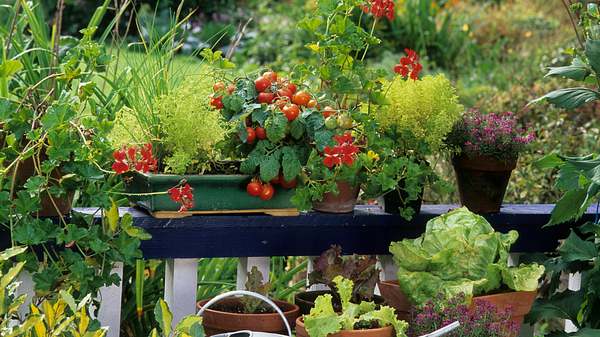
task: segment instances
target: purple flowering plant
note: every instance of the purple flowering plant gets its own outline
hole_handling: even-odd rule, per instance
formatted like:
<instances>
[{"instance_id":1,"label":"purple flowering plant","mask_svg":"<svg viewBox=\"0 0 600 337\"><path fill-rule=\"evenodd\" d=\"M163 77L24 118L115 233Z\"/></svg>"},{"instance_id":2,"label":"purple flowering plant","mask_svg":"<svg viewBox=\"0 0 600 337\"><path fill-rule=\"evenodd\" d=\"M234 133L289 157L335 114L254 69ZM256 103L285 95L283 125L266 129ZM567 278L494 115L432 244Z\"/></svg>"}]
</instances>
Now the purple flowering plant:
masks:
<instances>
[{"instance_id":1,"label":"purple flowering plant","mask_svg":"<svg viewBox=\"0 0 600 337\"><path fill-rule=\"evenodd\" d=\"M414 310L410 324L409 336L420 336L431 332L456 321L460 321L460 327L445 336L450 337L506 337L515 336L517 332L517 326L515 322L511 320L511 314L509 308L500 311L496 306L490 303L482 301L475 303L471 309L466 303L466 296L462 293L446 301L443 294L438 295L435 299L429 301L420 308Z\"/></svg>"},{"instance_id":2,"label":"purple flowering plant","mask_svg":"<svg viewBox=\"0 0 600 337\"><path fill-rule=\"evenodd\" d=\"M535 133L530 130L519 125L516 117L512 112L494 113L483 114L479 110L473 109L464 114L463 118L455 124L452 131L447 138L447 143L469 157L480 156L489 156L494 157L500 160L513 160L517 158L519 153L523 151L535 138Z\"/></svg>"}]
</instances>

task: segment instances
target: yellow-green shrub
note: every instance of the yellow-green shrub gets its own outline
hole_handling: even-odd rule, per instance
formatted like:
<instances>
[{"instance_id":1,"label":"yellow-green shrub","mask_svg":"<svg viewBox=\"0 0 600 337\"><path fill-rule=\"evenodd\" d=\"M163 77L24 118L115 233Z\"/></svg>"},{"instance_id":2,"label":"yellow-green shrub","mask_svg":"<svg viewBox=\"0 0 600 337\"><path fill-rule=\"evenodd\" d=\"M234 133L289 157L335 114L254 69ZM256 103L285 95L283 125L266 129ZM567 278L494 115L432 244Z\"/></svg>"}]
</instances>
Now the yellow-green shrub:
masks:
<instances>
[{"instance_id":1,"label":"yellow-green shrub","mask_svg":"<svg viewBox=\"0 0 600 337\"><path fill-rule=\"evenodd\" d=\"M409 132L414 142L425 143L431 152L437 150L442 146L444 138L451 130L453 125L460 117L464 109L458 101L458 97L450 82L443 74L433 76L426 76L422 79L416 81L397 78L392 82L383 84L387 91L387 97L389 104L382 106L374 112L374 117L386 133L390 131L397 134Z\"/></svg>"}]
</instances>

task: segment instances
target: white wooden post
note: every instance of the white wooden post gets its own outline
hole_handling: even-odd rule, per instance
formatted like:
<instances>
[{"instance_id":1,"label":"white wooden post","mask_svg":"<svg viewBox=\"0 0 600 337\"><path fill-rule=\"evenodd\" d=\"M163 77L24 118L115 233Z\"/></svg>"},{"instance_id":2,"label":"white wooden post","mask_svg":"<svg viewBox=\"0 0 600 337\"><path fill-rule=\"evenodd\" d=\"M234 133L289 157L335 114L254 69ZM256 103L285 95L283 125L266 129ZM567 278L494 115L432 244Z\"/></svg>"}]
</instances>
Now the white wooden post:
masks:
<instances>
[{"instance_id":1,"label":"white wooden post","mask_svg":"<svg viewBox=\"0 0 600 337\"><path fill-rule=\"evenodd\" d=\"M569 274L568 283L568 289L572 291L579 291L581 288L581 273L577 272L578 273L571 273ZM570 333L575 332L578 330L571 320L565 320L565 332Z\"/></svg>"},{"instance_id":2,"label":"white wooden post","mask_svg":"<svg viewBox=\"0 0 600 337\"><path fill-rule=\"evenodd\" d=\"M267 282L269 280L270 266L270 257L240 257L238 260L237 274L236 287L239 290L244 290L247 277L247 273L251 270L253 266L256 266L263 276L263 282Z\"/></svg>"},{"instance_id":3,"label":"white wooden post","mask_svg":"<svg viewBox=\"0 0 600 337\"><path fill-rule=\"evenodd\" d=\"M164 298L168 305L173 315L173 328L180 322L183 317L197 313L196 306L198 263L198 259L192 258L187 259L167 259L165 267L165 283Z\"/></svg>"},{"instance_id":4,"label":"white wooden post","mask_svg":"<svg viewBox=\"0 0 600 337\"><path fill-rule=\"evenodd\" d=\"M398 269L393 260L392 255L377 255L377 267L381 270L380 275L380 280L385 281L389 281L398 279L397 274ZM378 285L375 290L375 295L381 295Z\"/></svg>"},{"instance_id":5,"label":"white wooden post","mask_svg":"<svg viewBox=\"0 0 600 337\"><path fill-rule=\"evenodd\" d=\"M27 297L24 304L20 307L18 312L20 317L23 318L29 313L30 309L30 305L35 295L34 288L34 284L32 276L28 271L22 270L19 275L17 279L20 283L15 294L19 296L26 293Z\"/></svg>"},{"instance_id":6,"label":"white wooden post","mask_svg":"<svg viewBox=\"0 0 600 337\"><path fill-rule=\"evenodd\" d=\"M306 284L308 285L309 283L308 276L314 269L314 259L318 257L316 256L307 256L308 262L307 267ZM323 284L316 284L311 286L306 290L311 291L329 290L329 287Z\"/></svg>"},{"instance_id":7,"label":"white wooden post","mask_svg":"<svg viewBox=\"0 0 600 337\"><path fill-rule=\"evenodd\" d=\"M120 333L121 313L122 284L123 272L123 262L117 262L113 268L112 273L118 275L120 280L118 285L112 285L108 287L102 287L99 291L99 297L100 307L98 313L98 319L100 322L101 326L109 328L105 337L119 337Z\"/></svg>"}]
</instances>

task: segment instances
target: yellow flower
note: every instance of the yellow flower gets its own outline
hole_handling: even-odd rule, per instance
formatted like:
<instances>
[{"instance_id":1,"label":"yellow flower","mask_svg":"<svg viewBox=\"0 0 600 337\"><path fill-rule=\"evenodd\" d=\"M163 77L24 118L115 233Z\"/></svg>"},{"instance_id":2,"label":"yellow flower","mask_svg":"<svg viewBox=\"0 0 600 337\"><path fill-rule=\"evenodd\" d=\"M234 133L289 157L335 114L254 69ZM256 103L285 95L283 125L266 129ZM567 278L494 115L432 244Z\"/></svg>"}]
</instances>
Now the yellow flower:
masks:
<instances>
[{"instance_id":1,"label":"yellow flower","mask_svg":"<svg viewBox=\"0 0 600 337\"><path fill-rule=\"evenodd\" d=\"M463 32L465 32L469 31L470 28L468 24L464 23L466 24L463 24L462 29Z\"/></svg>"},{"instance_id":2,"label":"yellow flower","mask_svg":"<svg viewBox=\"0 0 600 337\"><path fill-rule=\"evenodd\" d=\"M368 158L373 161L378 161L380 158L378 154L371 150L369 150L367 154Z\"/></svg>"}]
</instances>

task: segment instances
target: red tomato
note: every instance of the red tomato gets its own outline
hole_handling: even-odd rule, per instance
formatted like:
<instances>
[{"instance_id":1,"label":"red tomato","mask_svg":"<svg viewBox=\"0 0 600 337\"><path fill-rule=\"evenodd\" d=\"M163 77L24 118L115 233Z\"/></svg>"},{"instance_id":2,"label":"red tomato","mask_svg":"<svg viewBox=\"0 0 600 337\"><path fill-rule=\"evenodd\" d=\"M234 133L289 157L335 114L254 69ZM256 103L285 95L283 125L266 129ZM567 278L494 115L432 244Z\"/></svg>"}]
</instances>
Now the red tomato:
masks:
<instances>
[{"instance_id":1,"label":"red tomato","mask_svg":"<svg viewBox=\"0 0 600 337\"><path fill-rule=\"evenodd\" d=\"M221 91L225 89L225 84L222 82L216 82L213 86L213 90L216 92Z\"/></svg>"},{"instance_id":2,"label":"red tomato","mask_svg":"<svg viewBox=\"0 0 600 337\"><path fill-rule=\"evenodd\" d=\"M279 175L275 178L270 181L270 182L272 185L276 185L280 184L282 179L281 178L281 174Z\"/></svg>"},{"instance_id":3,"label":"red tomato","mask_svg":"<svg viewBox=\"0 0 600 337\"><path fill-rule=\"evenodd\" d=\"M311 98L310 94L308 92L304 91L300 91L293 95L292 101L293 103L298 105L303 106L307 105Z\"/></svg>"},{"instance_id":4,"label":"red tomato","mask_svg":"<svg viewBox=\"0 0 600 337\"><path fill-rule=\"evenodd\" d=\"M327 118L337 113L337 110L330 106L326 106L323 110L322 112L324 117Z\"/></svg>"},{"instance_id":5,"label":"red tomato","mask_svg":"<svg viewBox=\"0 0 600 337\"><path fill-rule=\"evenodd\" d=\"M258 103L260 103L271 104L273 101L275 97L275 95L274 93L266 92L260 92L258 95L257 99Z\"/></svg>"},{"instance_id":6,"label":"red tomato","mask_svg":"<svg viewBox=\"0 0 600 337\"><path fill-rule=\"evenodd\" d=\"M280 109L282 110L284 106L288 103L288 100L284 98L281 98L275 101L275 105Z\"/></svg>"},{"instance_id":7,"label":"red tomato","mask_svg":"<svg viewBox=\"0 0 600 337\"><path fill-rule=\"evenodd\" d=\"M268 71L264 73L263 73L262 77L266 78L267 79L272 83L277 82L277 73L272 71Z\"/></svg>"},{"instance_id":8,"label":"red tomato","mask_svg":"<svg viewBox=\"0 0 600 337\"><path fill-rule=\"evenodd\" d=\"M315 99L311 99L311 101L310 99L306 106L309 108L315 108L317 105L317 101Z\"/></svg>"},{"instance_id":9,"label":"red tomato","mask_svg":"<svg viewBox=\"0 0 600 337\"><path fill-rule=\"evenodd\" d=\"M246 127L247 135L246 143L251 144L253 144L256 138L256 134L254 129L250 127Z\"/></svg>"},{"instance_id":10,"label":"red tomato","mask_svg":"<svg viewBox=\"0 0 600 337\"><path fill-rule=\"evenodd\" d=\"M246 189L248 194L255 197L260 196L261 193L263 189L263 186L258 182L253 180L248 184Z\"/></svg>"},{"instance_id":11,"label":"red tomato","mask_svg":"<svg viewBox=\"0 0 600 337\"><path fill-rule=\"evenodd\" d=\"M268 183L262 186L262 190L259 197L263 200L266 201L271 199L274 195L275 191L272 185Z\"/></svg>"},{"instance_id":12,"label":"red tomato","mask_svg":"<svg viewBox=\"0 0 600 337\"><path fill-rule=\"evenodd\" d=\"M268 78L260 77L259 78L255 80L255 87L258 92L262 92L266 90L271 84L271 83Z\"/></svg>"},{"instance_id":13,"label":"red tomato","mask_svg":"<svg viewBox=\"0 0 600 337\"><path fill-rule=\"evenodd\" d=\"M277 95L280 97L286 97L290 100L292 100L293 95L291 91L289 89L285 88L282 88L277 91Z\"/></svg>"},{"instance_id":14,"label":"red tomato","mask_svg":"<svg viewBox=\"0 0 600 337\"><path fill-rule=\"evenodd\" d=\"M300 111L299 107L295 104L287 104L287 105L283 107L282 111L290 122L296 119L299 115Z\"/></svg>"},{"instance_id":15,"label":"red tomato","mask_svg":"<svg viewBox=\"0 0 600 337\"><path fill-rule=\"evenodd\" d=\"M281 179L281 185L283 188L290 189L295 188L297 185L297 180L295 179L290 180L292 181L285 181L285 180L282 176Z\"/></svg>"},{"instance_id":16,"label":"red tomato","mask_svg":"<svg viewBox=\"0 0 600 337\"><path fill-rule=\"evenodd\" d=\"M218 96L216 97L212 97L210 103L210 105L219 110L223 108L224 106L222 102L222 96Z\"/></svg>"},{"instance_id":17,"label":"red tomato","mask_svg":"<svg viewBox=\"0 0 600 337\"><path fill-rule=\"evenodd\" d=\"M231 85L228 85L227 89L227 93L230 94L231 94L235 91L236 87L234 84L229 84Z\"/></svg>"},{"instance_id":18,"label":"red tomato","mask_svg":"<svg viewBox=\"0 0 600 337\"><path fill-rule=\"evenodd\" d=\"M266 134L266 130L262 127L256 127L255 132L257 138L261 140L267 138Z\"/></svg>"},{"instance_id":19,"label":"red tomato","mask_svg":"<svg viewBox=\"0 0 600 337\"><path fill-rule=\"evenodd\" d=\"M296 85L292 83L288 83L286 87L287 87L287 88L292 94L296 93L297 89L297 86Z\"/></svg>"}]
</instances>

